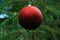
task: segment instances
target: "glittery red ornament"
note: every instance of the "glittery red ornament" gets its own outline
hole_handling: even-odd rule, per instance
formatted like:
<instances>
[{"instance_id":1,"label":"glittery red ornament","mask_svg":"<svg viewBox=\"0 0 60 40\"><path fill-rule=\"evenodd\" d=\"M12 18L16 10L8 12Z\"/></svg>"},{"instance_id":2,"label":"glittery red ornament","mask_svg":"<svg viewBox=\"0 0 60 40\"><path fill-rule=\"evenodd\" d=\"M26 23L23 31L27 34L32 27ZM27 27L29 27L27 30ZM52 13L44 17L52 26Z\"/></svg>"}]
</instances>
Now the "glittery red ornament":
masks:
<instances>
[{"instance_id":1,"label":"glittery red ornament","mask_svg":"<svg viewBox=\"0 0 60 40\"><path fill-rule=\"evenodd\" d=\"M40 24L42 23L43 17L41 12L37 7L33 6L27 6L23 8L19 13L18 20L19 20L19 24L24 28L29 30L33 30L39 27Z\"/></svg>"}]
</instances>

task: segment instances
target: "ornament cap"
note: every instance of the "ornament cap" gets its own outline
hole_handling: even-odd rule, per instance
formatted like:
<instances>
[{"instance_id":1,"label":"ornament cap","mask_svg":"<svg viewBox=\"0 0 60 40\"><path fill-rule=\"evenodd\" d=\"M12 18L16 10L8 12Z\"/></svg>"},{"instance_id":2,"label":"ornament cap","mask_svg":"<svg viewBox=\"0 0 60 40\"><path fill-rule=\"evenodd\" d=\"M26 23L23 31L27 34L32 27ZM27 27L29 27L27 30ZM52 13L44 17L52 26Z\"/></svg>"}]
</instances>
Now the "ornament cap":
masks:
<instances>
[{"instance_id":1,"label":"ornament cap","mask_svg":"<svg viewBox=\"0 0 60 40\"><path fill-rule=\"evenodd\" d=\"M32 5L27 5L30 6Z\"/></svg>"}]
</instances>

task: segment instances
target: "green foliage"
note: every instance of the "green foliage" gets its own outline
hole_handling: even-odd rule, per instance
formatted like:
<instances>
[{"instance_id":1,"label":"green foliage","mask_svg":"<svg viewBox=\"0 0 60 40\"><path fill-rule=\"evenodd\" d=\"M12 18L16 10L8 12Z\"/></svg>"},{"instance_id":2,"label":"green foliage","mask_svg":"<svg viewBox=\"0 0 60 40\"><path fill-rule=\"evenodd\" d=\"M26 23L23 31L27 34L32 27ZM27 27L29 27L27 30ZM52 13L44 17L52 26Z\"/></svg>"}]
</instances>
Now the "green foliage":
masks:
<instances>
[{"instance_id":1,"label":"green foliage","mask_svg":"<svg viewBox=\"0 0 60 40\"><path fill-rule=\"evenodd\" d=\"M0 15L2 11L4 13L5 13L9 15L9 18L5 20L4 20L2 23L0 19L0 40L60 40L60 0L35 0L31 1L34 2L31 4L39 8L41 11L43 15L43 21L39 28L35 29L37 30L31 30L33 31L25 30L24 27L23 29L19 23L18 19L18 15L20 14L18 14L21 9L29 4L29 1L27 0L0 0Z\"/></svg>"}]
</instances>

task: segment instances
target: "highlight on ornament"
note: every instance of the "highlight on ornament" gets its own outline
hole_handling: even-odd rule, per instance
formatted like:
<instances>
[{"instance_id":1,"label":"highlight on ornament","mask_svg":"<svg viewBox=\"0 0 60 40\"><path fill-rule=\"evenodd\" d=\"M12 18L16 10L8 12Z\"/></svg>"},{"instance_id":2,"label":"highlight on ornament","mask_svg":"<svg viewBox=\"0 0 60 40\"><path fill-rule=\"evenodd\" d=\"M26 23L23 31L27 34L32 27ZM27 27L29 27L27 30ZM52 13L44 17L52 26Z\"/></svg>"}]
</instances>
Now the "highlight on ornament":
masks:
<instances>
[{"instance_id":1,"label":"highlight on ornament","mask_svg":"<svg viewBox=\"0 0 60 40\"><path fill-rule=\"evenodd\" d=\"M30 5L29 5L25 7L20 10L19 13L18 17L19 23L22 27L28 30L33 30L37 28L41 25L43 18L43 16L41 12L37 7Z\"/></svg>"}]
</instances>

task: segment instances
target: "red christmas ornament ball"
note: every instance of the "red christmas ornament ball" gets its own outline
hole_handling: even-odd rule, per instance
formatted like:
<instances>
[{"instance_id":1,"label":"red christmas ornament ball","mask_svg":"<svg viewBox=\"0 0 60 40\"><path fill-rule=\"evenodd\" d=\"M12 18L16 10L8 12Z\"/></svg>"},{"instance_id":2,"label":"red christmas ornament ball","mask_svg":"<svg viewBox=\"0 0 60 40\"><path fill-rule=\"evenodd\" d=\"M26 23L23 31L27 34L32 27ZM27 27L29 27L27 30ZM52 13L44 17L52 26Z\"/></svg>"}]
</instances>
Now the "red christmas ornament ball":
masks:
<instances>
[{"instance_id":1,"label":"red christmas ornament ball","mask_svg":"<svg viewBox=\"0 0 60 40\"><path fill-rule=\"evenodd\" d=\"M27 6L23 8L19 13L18 20L19 20L19 24L24 28L29 30L33 30L39 27L40 24L42 23L43 17L41 12L37 7L33 6Z\"/></svg>"}]
</instances>

